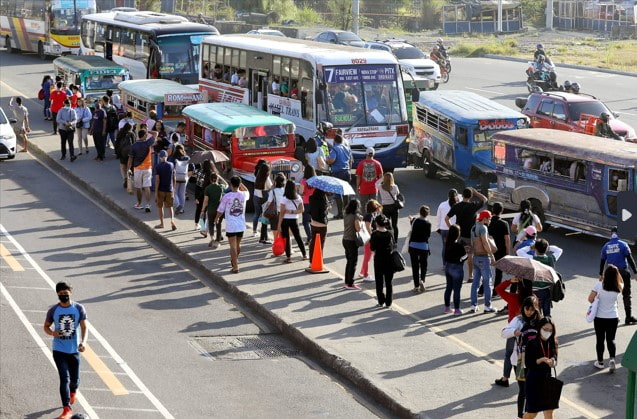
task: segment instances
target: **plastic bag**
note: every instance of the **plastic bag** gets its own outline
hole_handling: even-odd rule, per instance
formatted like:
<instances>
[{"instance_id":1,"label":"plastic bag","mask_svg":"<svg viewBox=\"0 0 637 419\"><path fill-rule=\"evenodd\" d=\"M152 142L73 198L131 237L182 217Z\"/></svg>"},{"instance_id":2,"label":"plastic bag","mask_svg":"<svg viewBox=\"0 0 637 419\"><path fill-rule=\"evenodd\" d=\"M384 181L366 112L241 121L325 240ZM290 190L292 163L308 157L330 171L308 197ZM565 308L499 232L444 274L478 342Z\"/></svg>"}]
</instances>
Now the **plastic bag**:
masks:
<instances>
[{"instance_id":1,"label":"plastic bag","mask_svg":"<svg viewBox=\"0 0 637 419\"><path fill-rule=\"evenodd\" d=\"M208 225L207 218L201 217L199 220L199 225L200 231L208 231Z\"/></svg>"},{"instance_id":2,"label":"plastic bag","mask_svg":"<svg viewBox=\"0 0 637 419\"><path fill-rule=\"evenodd\" d=\"M274 240L272 247L272 252L274 256L280 256L284 254L285 252L286 244L286 240L280 233Z\"/></svg>"}]
</instances>

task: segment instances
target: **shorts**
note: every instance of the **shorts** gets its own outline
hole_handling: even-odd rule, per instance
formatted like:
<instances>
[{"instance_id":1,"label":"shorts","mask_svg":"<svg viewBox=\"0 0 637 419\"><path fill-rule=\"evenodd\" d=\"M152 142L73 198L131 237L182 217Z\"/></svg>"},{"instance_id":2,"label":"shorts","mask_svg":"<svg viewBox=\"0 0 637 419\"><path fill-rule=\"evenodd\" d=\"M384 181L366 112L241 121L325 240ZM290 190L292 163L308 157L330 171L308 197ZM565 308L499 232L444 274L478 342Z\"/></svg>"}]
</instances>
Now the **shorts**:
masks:
<instances>
[{"instance_id":1,"label":"shorts","mask_svg":"<svg viewBox=\"0 0 637 419\"><path fill-rule=\"evenodd\" d=\"M243 237L244 232L226 232L226 234L228 238L232 237L236 237L241 238Z\"/></svg>"},{"instance_id":2,"label":"shorts","mask_svg":"<svg viewBox=\"0 0 637 419\"><path fill-rule=\"evenodd\" d=\"M152 183L152 169L140 170L134 169L134 187L139 189L144 188L150 188Z\"/></svg>"},{"instance_id":3,"label":"shorts","mask_svg":"<svg viewBox=\"0 0 637 419\"><path fill-rule=\"evenodd\" d=\"M469 249L468 253L473 253L473 249L471 244L471 240L470 238L460 237L460 243L464 245L466 249L467 246Z\"/></svg>"},{"instance_id":4,"label":"shorts","mask_svg":"<svg viewBox=\"0 0 637 419\"><path fill-rule=\"evenodd\" d=\"M164 206L169 208L173 206L174 202L174 193L172 192L168 192L158 191L157 194L157 205L159 208L163 208Z\"/></svg>"}]
</instances>

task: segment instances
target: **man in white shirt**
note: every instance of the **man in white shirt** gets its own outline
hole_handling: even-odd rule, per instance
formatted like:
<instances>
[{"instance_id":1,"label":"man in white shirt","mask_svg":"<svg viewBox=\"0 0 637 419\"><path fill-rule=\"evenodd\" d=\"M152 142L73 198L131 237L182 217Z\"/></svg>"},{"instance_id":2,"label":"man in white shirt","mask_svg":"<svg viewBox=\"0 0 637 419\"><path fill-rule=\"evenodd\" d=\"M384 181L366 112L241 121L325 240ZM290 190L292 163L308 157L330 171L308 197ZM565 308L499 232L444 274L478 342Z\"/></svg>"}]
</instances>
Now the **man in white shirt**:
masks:
<instances>
[{"instance_id":1,"label":"man in white shirt","mask_svg":"<svg viewBox=\"0 0 637 419\"><path fill-rule=\"evenodd\" d=\"M20 152L27 152L28 146L28 140L26 134L30 132L30 127L27 108L22 104L22 97L12 97L9 102L9 106L12 110L17 121L13 127L16 135L22 139L23 143L23 148Z\"/></svg>"}]
</instances>

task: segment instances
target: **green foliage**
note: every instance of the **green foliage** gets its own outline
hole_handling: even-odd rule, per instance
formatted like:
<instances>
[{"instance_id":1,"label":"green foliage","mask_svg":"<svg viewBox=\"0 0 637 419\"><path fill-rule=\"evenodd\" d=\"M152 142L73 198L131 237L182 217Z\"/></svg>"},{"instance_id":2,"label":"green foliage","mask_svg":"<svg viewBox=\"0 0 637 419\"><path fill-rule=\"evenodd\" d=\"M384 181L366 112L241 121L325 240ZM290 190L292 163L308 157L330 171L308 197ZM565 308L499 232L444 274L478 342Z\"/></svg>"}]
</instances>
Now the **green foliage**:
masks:
<instances>
[{"instance_id":1,"label":"green foliage","mask_svg":"<svg viewBox=\"0 0 637 419\"><path fill-rule=\"evenodd\" d=\"M485 42L478 43L468 42L462 42L455 44L451 52L452 52L454 56L469 57L478 57L487 54L491 54L507 56L515 55L517 52L517 40L506 38L502 41L495 39Z\"/></svg>"},{"instance_id":2,"label":"green foliage","mask_svg":"<svg viewBox=\"0 0 637 419\"><path fill-rule=\"evenodd\" d=\"M426 29L439 29L441 25L441 15L442 7L445 3L445 0L423 0L422 5L421 14L423 26Z\"/></svg>"},{"instance_id":3,"label":"green foliage","mask_svg":"<svg viewBox=\"0 0 637 419\"><path fill-rule=\"evenodd\" d=\"M137 0L137 5L136 7L140 10L156 11L159 12L161 4L161 0Z\"/></svg>"},{"instance_id":4,"label":"green foliage","mask_svg":"<svg viewBox=\"0 0 637 419\"><path fill-rule=\"evenodd\" d=\"M293 18L295 21L302 25L308 25L317 23L321 23L322 21L321 15L313 9L306 5L301 8L297 8L295 15Z\"/></svg>"},{"instance_id":5,"label":"green foliage","mask_svg":"<svg viewBox=\"0 0 637 419\"><path fill-rule=\"evenodd\" d=\"M352 22L352 7L351 0L328 0L328 8L331 14L331 21L330 23L342 30L350 30L350 26Z\"/></svg>"},{"instance_id":6,"label":"green foliage","mask_svg":"<svg viewBox=\"0 0 637 419\"><path fill-rule=\"evenodd\" d=\"M297 8L293 0L263 0L263 6L265 13L276 12L281 20L286 19L294 19L296 15Z\"/></svg>"},{"instance_id":7,"label":"green foliage","mask_svg":"<svg viewBox=\"0 0 637 419\"><path fill-rule=\"evenodd\" d=\"M531 25L537 28L541 27L545 27L545 20L546 0L521 0L522 9L523 13L526 23Z\"/></svg>"},{"instance_id":8,"label":"green foliage","mask_svg":"<svg viewBox=\"0 0 637 419\"><path fill-rule=\"evenodd\" d=\"M214 17L218 20L226 20L231 21L235 20L236 13L234 9L232 7L228 6L229 7L218 8L216 12L218 14ZM209 8L207 16L212 16L214 13L214 9L210 9Z\"/></svg>"}]
</instances>

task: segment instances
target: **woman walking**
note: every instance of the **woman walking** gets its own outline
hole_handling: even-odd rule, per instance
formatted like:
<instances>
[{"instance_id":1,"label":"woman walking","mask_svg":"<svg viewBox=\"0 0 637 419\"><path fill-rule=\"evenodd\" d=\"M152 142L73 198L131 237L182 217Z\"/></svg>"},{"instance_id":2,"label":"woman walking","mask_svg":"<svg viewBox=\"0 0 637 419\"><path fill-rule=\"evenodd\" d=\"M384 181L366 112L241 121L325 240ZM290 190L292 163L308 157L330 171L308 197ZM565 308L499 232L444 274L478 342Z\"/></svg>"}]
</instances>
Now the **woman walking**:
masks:
<instances>
[{"instance_id":1,"label":"woman walking","mask_svg":"<svg viewBox=\"0 0 637 419\"><path fill-rule=\"evenodd\" d=\"M291 231L302 254L302 259L307 260L306 250L301 237L298 224L298 215L303 213L303 204L302 200L297 194L295 182L289 179L285 185L284 195L279 204L279 230L286 241L286 247L285 251L286 255L285 263L292 263L291 254L290 231Z\"/></svg>"},{"instance_id":2,"label":"woman walking","mask_svg":"<svg viewBox=\"0 0 637 419\"><path fill-rule=\"evenodd\" d=\"M284 190L286 182L286 176L282 173L276 173L274 180L274 187L269 191L267 201L263 204L262 208L264 213L269 206L273 202L276 210L276 216L269 220L274 237L276 237L279 230L279 216L280 204L284 196Z\"/></svg>"},{"instance_id":3,"label":"woman walking","mask_svg":"<svg viewBox=\"0 0 637 419\"><path fill-rule=\"evenodd\" d=\"M307 237L306 243L308 246L311 239L311 234L310 221L311 223L310 197L315 190L316 189L311 187L307 184L307 180L317 175L313 167L309 165L306 165L304 171L304 176L301 180L299 190L299 192L302 197L304 207L304 211L302 217L302 224Z\"/></svg>"},{"instance_id":4,"label":"woman walking","mask_svg":"<svg viewBox=\"0 0 637 419\"><path fill-rule=\"evenodd\" d=\"M176 144L173 152L167 160L175 165L176 177L176 185L174 194L175 200L175 214L184 214L187 182L193 173L194 165L189 163L190 158L186 153L183 145L179 144Z\"/></svg>"},{"instance_id":5,"label":"woman walking","mask_svg":"<svg viewBox=\"0 0 637 419\"><path fill-rule=\"evenodd\" d=\"M425 292L425 281L428 264L428 257L430 253L429 240L431 233L431 222L427 219L430 208L426 205L422 205L419 210L419 217L411 220L411 233L409 239L409 252L411 263L414 286L413 293Z\"/></svg>"},{"instance_id":6,"label":"woman walking","mask_svg":"<svg viewBox=\"0 0 637 419\"><path fill-rule=\"evenodd\" d=\"M623 289L623 281L619 270L615 265L609 264L606 268L602 277L594 286L588 297L589 304L593 302L596 298L599 299L596 314L594 320L594 326L596 338L596 351L597 359L593 366L599 369L604 369L604 342L606 341L610 358L609 363L609 371L614 372L616 368L616 363L615 359L616 351L615 338L619 320L619 316L617 300Z\"/></svg>"},{"instance_id":7,"label":"woman walking","mask_svg":"<svg viewBox=\"0 0 637 419\"><path fill-rule=\"evenodd\" d=\"M378 302L378 307L386 306L387 308L391 307L393 294L392 283L394 272L393 261L391 253L395 246L395 243L392 232L388 230L390 221L386 216L382 214L376 217L375 221L377 228L371 235L370 244L370 249L375 252L374 257L374 268L376 287L376 291ZM385 292L382 291L385 286Z\"/></svg>"},{"instance_id":8,"label":"woman walking","mask_svg":"<svg viewBox=\"0 0 637 419\"><path fill-rule=\"evenodd\" d=\"M43 108L44 120L52 120L52 116L50 108L51 104L50 98L50 94L52 89L53 83L52 79L50 75L44 75L41 85L44 95L44 103Z\"/></svg>"},{"instance_id":9,"label":"woman walking","mask_svg":"<svg viewBox=\"0 0 637 419\"><path fill-rule=\"evenodd\" d=\"M383 214L391 220L391 228L393 233L394 243L396 243L398 239L398 224L399 209L396 203L398 194L400 193L399 187L395 184L393 175L391 172L387 172L382 176L384 177L376 182L376 186L378 190L380 201L383 207Z\"/></svg>"},{"instance_id":10,"label":"woman walking","mask_svg":"<svg viewBox=\"0 0 637 419\"><path fill-rule=\"evenodd\" d=\"M77 103L77 107L76 111L77 117L77 122L76 126L77 138L79 150L78 155L83 154L83 150L88 155L88 135L92 118L92 114L89 108L85 106L85 98L78 98Z\"/></svg>"},{"instance_id":11,"label":"woman walking","mask_svg":"<svg viewBox=\"0 0 637 419\"><path fill-rule=\"evenodd\" d=\"M444 259L446 282L446 286L444 294L444 313L451 313L450 303L453 290L454 315L461 315L460 302L460 293L464 275L463 266L464 262L468 257L464 245L459 241L460 237L460 228L456 223L449 227L447 238L445 245L445 261Z\"/></svg>"},{"instance_id":12,"label":"woman walking","mask_svg":"<svg viewBox=\"0 0 637 419\"><path fill-rule=\"evenodd\" d=\"M268 163L264 163L259 166L255 179L253 197L254 216L253 217L253 234L257 235L257 228L259 220L263 213L262 205L266 202L269 192L273 185L270 175L270 167ZM268 241L267 232L267 224L261 223L259 243L264 244L272 244Z\"/></svg>"},{"instance_id":13,"label":"woman walking","mask_svg":"<svg viewBox=\"0 0 637 419\"><path fill-rule=\"evenodd\" d=\"M443 267L445 263L445 257L446 239L449 229L446 223L445 218L451 207L458 202L458 193L456 189L450 189L448 192L448 196L447 200L441 202L438 207L436 217L438 225L438 232L441 236L442 244L442 251ZM450 218L450 224L456 224L456 217L454 216Z\"/></svg>"},{"instance_id":14,"label":"woman walking","mask_svg":"<svg viewBox=\"0 0 637 419\"><path fill-rule=\"evenodd\" d=\"M120 163L120 172L123 182L123 187L127 188L128 170L128 163L130 148L136 139L130 124L126 123L122 129L118 131L117 137L115 143L115 153Z\"/></svg>"},{"instance_id":15,"label":"woman walking","mask_svg":"<svg viewBox=\"0 0 637 419\"><path fill-rule=\"evenodd\" d=\"M382 206L376 199L370 199L366 205L366 212L363 218L363 226L370 235L376 230L375 219L378 215L382 214ZM360 274L363 278L363 282L374 282L373 276L369 274L369 270L368 267L373 253L370 246L370 240L364 245L364 255Z\"/></svg>"},{"instance_id":16,"label":"woman walking","mask_svg":"<svg viewBox=\"0 0 637 419\"><path fill-rule=\"evenodd\" d=\"M540 411L544 413L544 418L549 419L553 418L553 411L556 407L542 397L541 393L544 383L544 379L551 376L551 371L555 366L557 362L558 352L558 346L555 326L550 317L544 317L538 322L539 333L539 337L529 341L526 347L525 354L525 361L526 369L525 373L526 383L526 403L524 419L534 419Z\"/></svg>"},{"instance_id":17,"label":"woman walking","mask_svg":"<svg viewBox=\"0 0 637 419\"><path fill-rule=\"evenodd\" d=\"M310 223L311 233L310 246L310 258L314 258L314 248L316 244L316 236L318 233L320 240L320 244L321 250L323 250L327 231L329 204L327 195L323 190L316 189L310 197L311 222ZM310 260L310 269L311 265L312 260Z\"/></svg>"},{"instance_id":18,"label":"woman walking","mask_svg":"<svg viewBox=\"0 0 637 419\"><path fill-rule=\"evenodd\" d=\"M223 214L226 221L226 234L228 238L230 250L232 273L239 273L238 258L241 249L240 244L246 227L245 214L246 204L250 196L248 189L241 183L241 178L237 176L233 176L230 180L231 192L224 195L219 205L215 219L209 221L217 224L220 220Z\"/></svg>"},{"instance_id":19,"label":"woman walking","mask_svg":"<svg viewBox=\"0 0 637 419\"><path fill-rule=\"evenodd\" d=\"M203 229L200 229L199 222L203 205L204 193L205 189L210 183L210 176L213 172L211 160L205 160L202 164L201 168L195 171L195 176L196 180L195 185L195 200L196 206L194 219L195 225L195 230L199 230L204 237L207 237L207 231Z\"/></svg>"},{"instance_id":20,"label":"woman walking","mask_svg":"<svg viewBox=\"0 0 637 419\"><path fill-rule=\"evenodd\" d=\"M360 290L360 287L354 284L354 279L358 257L358 246L356 238L356 234L362 228L361 217L359 213L360 209L360 201L357 199L351 199L348 203L345 209L343 238L342 239L342 244L345 250L346 261L345 274L345 288L351 290Z\"/></svg>"}]
</instances>

